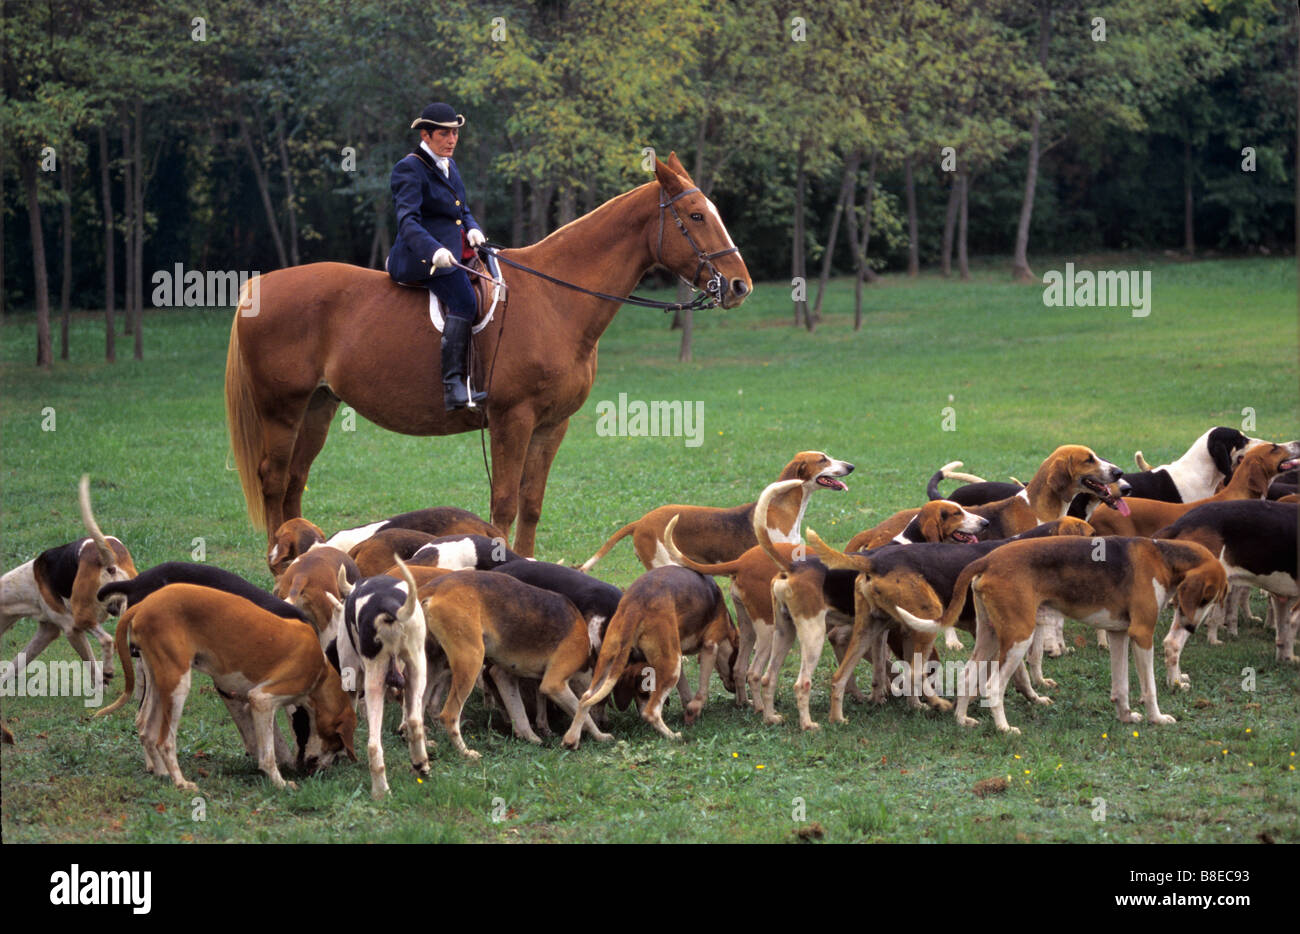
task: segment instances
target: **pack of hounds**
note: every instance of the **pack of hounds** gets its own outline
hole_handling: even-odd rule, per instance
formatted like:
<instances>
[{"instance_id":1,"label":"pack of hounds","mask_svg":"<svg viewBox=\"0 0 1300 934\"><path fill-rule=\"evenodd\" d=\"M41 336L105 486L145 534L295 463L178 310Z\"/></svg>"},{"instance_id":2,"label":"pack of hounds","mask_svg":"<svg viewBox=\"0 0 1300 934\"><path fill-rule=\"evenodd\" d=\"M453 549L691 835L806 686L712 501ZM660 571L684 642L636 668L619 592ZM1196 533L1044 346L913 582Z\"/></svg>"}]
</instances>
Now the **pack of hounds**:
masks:
<instances>
[{"instance_id":1,"label":"pack of hounds","mask_svg":"<svg viewBox=\"0 0 1300 934\"><path fill-rule=\"evenodd\" d=\"M872 703L900 694L912 708L952 711L959 725L974 726L969 701L979 698L999 731L1020 732L1007 721L1003 698L1009 682L1032 704L1050 704L1042 657L1065 653L1064 617L1092 625L1110 654L1113 704L1121 723L1143 719L1129 707L1129 643L1147 722L1174 723L1158 706L1153 656L1157 616L1170 603L1175 614L1163 644L1168 684L1186 688L1180 650L1202 622L1216 645L1221 626L1234 634L1252 587L1266 592L1279 660L1294 663L1298 624L1296 471L1300 464L1300 441L1277 444L1216 426L1172 463L1128 474L1081 444L1056 447L1026 483L989 483L945 465L930 478L925 505L900 511L836 549L803 524L813 492L844 491L854 465L814 450L798 453L754 502L731 508L665 505L622 527L579 569L514 554L491 524L463 509L438 506L328 535L304 518L290 519L272 534L266 560L276 583L271 593L212 565L171 561L138 573L125 543L99 530L83 476L79 501L87 537L46 551L0 578L0 635L22 617L37 620L36 634L0 676L0 694L61 633L103 680L114 677L114 653L123 668L124 691L95 716L108 715L138 695L137 727L147 770L191 791L177 758L178 725L195 669L210 676L257 765L277 787L290 787L280 768L310 773L343 756L356 760L353 732L364 703L371 791L377 800L388 793L381 725L385 698L401 704L401 732L416 774L430 773L425 715L435 716L457 752L477 760L459 730L463 707L475 687L508 715L515 737L541 744L553 707L572 719L561 741L576 750L584 734L609 741L607 704L632 706L665 738L682 738L664 720L664 704L675 686L689 725L702 715L714 670L738 704L777 724L778 673L797 640L800 660L792 691L801 729L818 729L810 708L813 674L828 641L838 663L830 685L829 722L844 723L844 694L867 701L854 682L859 661L871 659ZM623 591L589 574L591 567L628 535L646 572ZM955 703L940 695L938 653L963 649L956 628L974 635L974 644L956 682ZM698 655L698 680L693 691L681 661ZM950 478L969 482L942 498L937 487ZM282 707L291 726L292 746L275 721ZM120 617L113 637L102 626L109 615ZM717 580L728 580L734 618Z\"/></svg>"}]
</instances>

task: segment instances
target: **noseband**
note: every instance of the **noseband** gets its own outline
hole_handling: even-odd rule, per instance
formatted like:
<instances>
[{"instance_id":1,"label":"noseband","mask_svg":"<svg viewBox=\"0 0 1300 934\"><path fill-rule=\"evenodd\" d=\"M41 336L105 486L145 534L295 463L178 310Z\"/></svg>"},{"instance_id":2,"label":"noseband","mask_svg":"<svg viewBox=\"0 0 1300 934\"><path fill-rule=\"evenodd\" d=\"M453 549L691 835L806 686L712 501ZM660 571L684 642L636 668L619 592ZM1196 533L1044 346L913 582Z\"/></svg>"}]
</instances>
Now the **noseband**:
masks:
<instances>
[{"instance_id":1,"label":"noseband","mask_svg":"<svg viewBox=\"0 0 1300 934\"><path fill-rule=\"evenodd\" d=\"M666 200L659 200L659 228L656 258L660 266L666 266L662 259L662 248L665 211L671 210L677 226L695 253L698 262L695 272L688 284L692 289L698 289L697 281L702 269L707 266L711 274L703 288L712 300L715 306L720 305L726 286L726 279L711 260L740 251L735 246L711 253L705 253L692 237L674 205L676 201L686 196L700 191L696 186L683 191ZM679 278L686 282L685 277L679 274Z\"/></svg>"}]
</instances>

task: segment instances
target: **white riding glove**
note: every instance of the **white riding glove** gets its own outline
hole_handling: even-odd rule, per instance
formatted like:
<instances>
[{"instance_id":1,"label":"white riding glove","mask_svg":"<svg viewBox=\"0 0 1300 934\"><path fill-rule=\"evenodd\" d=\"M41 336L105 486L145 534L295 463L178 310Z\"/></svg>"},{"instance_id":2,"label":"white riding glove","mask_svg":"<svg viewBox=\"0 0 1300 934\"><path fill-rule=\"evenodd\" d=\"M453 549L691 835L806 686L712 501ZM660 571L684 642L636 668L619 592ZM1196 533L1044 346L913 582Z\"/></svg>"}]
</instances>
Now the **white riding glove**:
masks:
<instances>
[{"instance_id":1,"label":"white riding glove","mask_svg":"<svg viewBox=\"0 0 1300 934\"><path fill-rule=\"evenodd\" d=\"M482 245L486 239L481 230L474 228L467 231L467 241L470 247L476 248Z\"/></svg>"},{"instance_id":2,"label":"white riding glove","mask_svg":"<svg viewBox=\"0 0 1300 934\"><path fill-rule=\"evenodd\" d=\"M453 264L454 259L452 254L447 248L439 248L432 257L432 265L436 268L450 268Z\"/></svg>"}]
</instances>

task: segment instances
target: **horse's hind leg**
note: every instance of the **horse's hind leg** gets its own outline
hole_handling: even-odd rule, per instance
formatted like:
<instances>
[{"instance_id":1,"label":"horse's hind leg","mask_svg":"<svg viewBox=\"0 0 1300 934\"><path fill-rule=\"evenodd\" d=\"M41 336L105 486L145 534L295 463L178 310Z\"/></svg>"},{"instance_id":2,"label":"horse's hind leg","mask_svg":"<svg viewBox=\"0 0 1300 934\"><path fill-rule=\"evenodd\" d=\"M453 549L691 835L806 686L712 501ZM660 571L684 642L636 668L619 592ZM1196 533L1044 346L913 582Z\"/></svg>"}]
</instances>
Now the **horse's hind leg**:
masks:
<instances>
[{"instance_id":1,"label":"horse's hind leg","mask_svg":"<svg viewBox=\"0 0 1300 934\"><path fill-rule=\"evenodd\" d=\"M531 557L534 552L536 528L540 520L544 495L550 468L569 425L567 419L557 425L536 431L529 442L520 482L518 518L514 550L521 555Z\"/></svg>"},{"instance_id":2,"label":"horse's hind leg","mask_svg":"<svg viewBox=\"0 0 1300 934\"><path fill-rule=\"evenodd\" d=\"M286 500L290 483L290 471L306 408L306 396L301 404L285 403L277 407L276 417L262 416L262 457L259 463L258 472L264 504L269 539L284 521L298 516L288 513Z\"/></svg>"},{"instance_id":3,"label":"horse's hind leg","mask_svg":"<svg viewBox=\"0 0 1300 934\"><path fill-rule=\"evenodd\" d=\"M324 446L332 420L341 400L325 387L319 387L311 397L294 445L289 467L288 483L284 497L284 519L302 517L301 500L311 465Z\"/></svg>"}]
</instances>

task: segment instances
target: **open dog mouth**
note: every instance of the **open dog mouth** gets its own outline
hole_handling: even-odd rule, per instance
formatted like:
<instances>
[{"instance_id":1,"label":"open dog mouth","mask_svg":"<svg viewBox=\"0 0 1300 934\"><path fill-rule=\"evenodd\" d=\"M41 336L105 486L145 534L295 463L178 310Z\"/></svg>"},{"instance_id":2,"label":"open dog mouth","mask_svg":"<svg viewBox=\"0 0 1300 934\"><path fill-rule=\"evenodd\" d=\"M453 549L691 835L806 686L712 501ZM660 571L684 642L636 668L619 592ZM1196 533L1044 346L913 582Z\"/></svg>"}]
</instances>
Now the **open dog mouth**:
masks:
<instances>
[{"instance_id":1,"label":"open dog mouth","mask_svg":"<svg viewBox=\"0 0 1300 934\"><path fill-rule=\"evenodd\" d=\"M977 536L971 533L958 530L953 532L950 537L954 542L959 543L973 544L978 542Z\"/></svg>"},{"instance_id":2,"label":"open dog mouth","mask_svg":"<svg viewBox=\"0 0 1300 934\"><path fill-rule=\"evenodd\" d=\"M829 489L841 491L847 491L847 486L843 482L836 478L824 475L820 475L815 479L818 485Z\"/></svg>"},{"instance_id":3,"label":"open dog mouth","mask_svg":"<svg viewBox=\"0 0 1300 934\"><path fill-rule=\"evenodd\" d=\"M1083 486L1104 503L1117 511L1122 515L1127 516L1131 514L1131 510L1123 499L1112 494L1106 484L1090 477L1084 477L1080 479Z\"/></svg>"},{"instance_id":4,"label":"open dog mouth","mask_svg":"<svg viewBox=\"0 0 1300 934\"><path fill-rule=\"evenodd\" d=\"M1286 472L1300 467L1300 458L1294 458L1284 461L1278 465L1277 472L1280 473Z\"/></svg>"}]
</instances>

